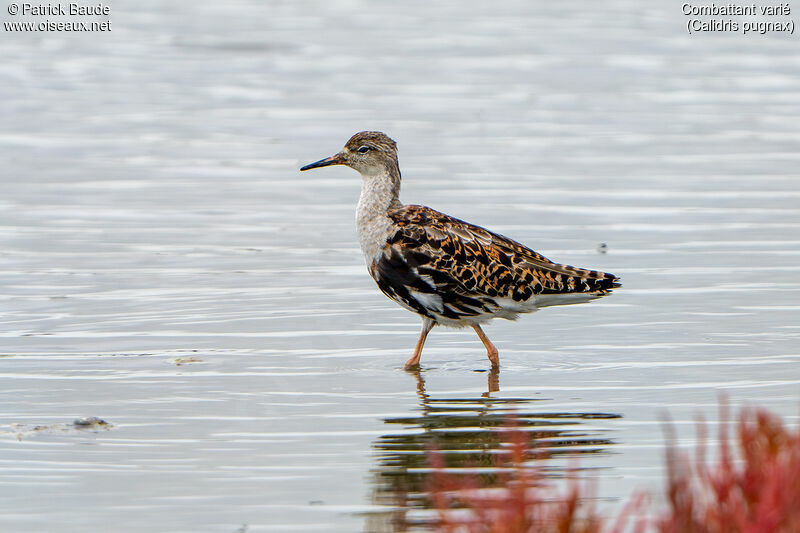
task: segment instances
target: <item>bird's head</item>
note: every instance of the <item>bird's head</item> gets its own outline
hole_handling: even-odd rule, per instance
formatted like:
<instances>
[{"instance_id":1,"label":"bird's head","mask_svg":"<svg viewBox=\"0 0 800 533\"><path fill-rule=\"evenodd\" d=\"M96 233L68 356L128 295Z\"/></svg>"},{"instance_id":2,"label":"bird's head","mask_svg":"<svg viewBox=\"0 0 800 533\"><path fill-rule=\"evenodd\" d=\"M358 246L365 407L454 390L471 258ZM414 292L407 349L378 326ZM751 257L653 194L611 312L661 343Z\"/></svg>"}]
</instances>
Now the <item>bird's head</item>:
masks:
<instances>
[{"instance_id":1,"label":"bird's head","mask_svg":"<svg viewBox=\"0 0 800 533\"><path fill-rule=\"evenodd\" d=\"M368 131L362 131L352 136L341 151L334 155L302 167L301 171L332 165L344 165L354 169L366 177L384 174L398 169L396 142L382 132Z\"/></svg>"}]
</instances>

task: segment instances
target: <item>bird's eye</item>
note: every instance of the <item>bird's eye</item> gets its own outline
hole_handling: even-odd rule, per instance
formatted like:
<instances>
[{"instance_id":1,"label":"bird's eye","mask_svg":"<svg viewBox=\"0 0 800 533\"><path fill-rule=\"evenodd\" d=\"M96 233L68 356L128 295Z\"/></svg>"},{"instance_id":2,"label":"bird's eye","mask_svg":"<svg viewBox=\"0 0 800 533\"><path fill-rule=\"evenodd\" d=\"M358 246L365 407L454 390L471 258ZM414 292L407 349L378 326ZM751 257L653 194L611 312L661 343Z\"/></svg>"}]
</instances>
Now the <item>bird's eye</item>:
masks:
<instances>
[{"instance_id":1,"label":"bird's eye","mask_svg":"<svg viewBox=\"0 0 800 533\"><path fill-rule=\"evenodd\" d=\"M357 150L358 153L362 153L363 154L368 152L371 148L368 146L365 145L360 147Z\"/></svg>"}]
</instances>

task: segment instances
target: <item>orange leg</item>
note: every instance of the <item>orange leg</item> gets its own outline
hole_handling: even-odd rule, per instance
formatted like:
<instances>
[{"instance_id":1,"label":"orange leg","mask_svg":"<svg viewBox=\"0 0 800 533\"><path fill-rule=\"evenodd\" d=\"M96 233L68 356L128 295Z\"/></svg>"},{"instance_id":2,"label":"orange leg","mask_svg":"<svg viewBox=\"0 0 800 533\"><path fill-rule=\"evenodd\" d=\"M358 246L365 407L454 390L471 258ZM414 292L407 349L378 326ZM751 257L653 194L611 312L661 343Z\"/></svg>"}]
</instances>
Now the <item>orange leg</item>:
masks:
<instances>
[{"instance_id":1,"label":"orange leg","mask_svg":"<svg viewBox=\"0 0 800 533\"><path fill-rule=\"evenodd\" d=\"M487 350L487 355L492 364L492 368L495 369L499 368L499 354L497 349L485 334L479 325L474 325L473 328L477 334Z\"/></svg>"},{"instance_id":2,"label":"orange leg","mask_svg":"<svg viewBox=\"0 0 800 533\"><path fill-rule=\"evenodd\" d=\"M434 322L428 319L423 319L422 329L412 357L405 362L404 368L407 370L418 366L420 360L423 347L427 336L435 324Z\"/></svg>"}]
</instances>

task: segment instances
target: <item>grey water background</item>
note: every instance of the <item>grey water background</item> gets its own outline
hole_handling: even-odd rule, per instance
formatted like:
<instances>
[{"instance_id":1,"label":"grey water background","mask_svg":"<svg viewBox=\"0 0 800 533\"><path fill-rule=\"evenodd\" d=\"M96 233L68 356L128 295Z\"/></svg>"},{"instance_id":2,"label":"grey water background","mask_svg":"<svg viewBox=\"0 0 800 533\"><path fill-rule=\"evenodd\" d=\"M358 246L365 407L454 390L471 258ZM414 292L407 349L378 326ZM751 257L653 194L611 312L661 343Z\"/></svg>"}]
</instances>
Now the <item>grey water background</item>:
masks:
<instances>
[{"instance_id":1,"label":"grey water background","mask_svg":"<svg viewBox=\"0 0 800 533\"><path fill-rule=\"evenodd\" d=\"M548 4L521 1L387 4L372 2L180 2L113 2L111 33L1 33L0 87L0 525L6 531L390 531L416 527L431 516L418 501L426 477L425 447L436 441L474 451L515 411L545 446L561 450L553 462L561 468L577 457L584 476L595 480L600 507L614 513L637 487L658 493L663 483L661 422L668 411L685 446L695 443L694 418L702 413L715 431L721 391L733 406L763 405L796 425L800 395L800 58L796 36L686 33L679 2L627 2ZM418 336L418 319L378 293L359 254L353 222L360 181L354 171L340 167L299 174L299 166L336 152L351 134L362 129L384 130L399 143L405 202L423 203L518 239L556 261L616 272L625 286L600 302L548 310L486 328L502 355L500 375L490 375L484 350L472 332L436 328L429 338L418 376L400 369ZM100 416L114 427L94 431L70 426L80 416Z\"/></svg>"}]
</instances>

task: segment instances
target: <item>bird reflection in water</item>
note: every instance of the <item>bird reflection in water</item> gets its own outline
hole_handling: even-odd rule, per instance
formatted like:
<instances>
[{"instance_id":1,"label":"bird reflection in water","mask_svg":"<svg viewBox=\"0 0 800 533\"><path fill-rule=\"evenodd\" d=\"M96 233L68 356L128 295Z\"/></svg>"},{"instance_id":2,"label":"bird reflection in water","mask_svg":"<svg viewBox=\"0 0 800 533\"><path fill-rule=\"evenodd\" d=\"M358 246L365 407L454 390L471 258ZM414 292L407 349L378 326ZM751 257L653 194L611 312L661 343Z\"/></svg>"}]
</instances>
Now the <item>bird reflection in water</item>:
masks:
<instances>
[{"instance_id":1,"label":"bird reflection in water","mask_svg":"<svg viewBox=\"0 0 800 533\"><path fill-rule=\"evenodd\" d=\"M367 515L365 531L373 533L429 529L433 519L432 504L426 495L432 471L428 455L432 449L439 453L447 473L451 475L467 475L476 477L482 486L497 484L498 463L496 457L509 449L510 428L527 432L533 459L535 453L545 453L550 457L589 456L607 453L615 443L608 435L610 429L600 427L590 421L621 418L619 414L596 412L558 412L533 410L537 403L551 402L543 398L493 397L499 390L499 372L495 369L488 374L487 392L474 396L437 397L427 392L423 373L418 370L409 373L416 377L419 402L416 415L384 419L394 431L380 437L373 443L378 463L373 472L372 503L388 509ZM549 461L544 476L557 478L566 476L569 467ZM588 468L584 459L579 469Z\"/></svg>"}]
</instances>

